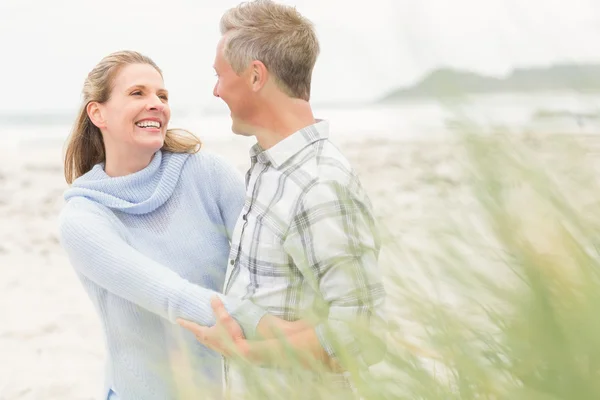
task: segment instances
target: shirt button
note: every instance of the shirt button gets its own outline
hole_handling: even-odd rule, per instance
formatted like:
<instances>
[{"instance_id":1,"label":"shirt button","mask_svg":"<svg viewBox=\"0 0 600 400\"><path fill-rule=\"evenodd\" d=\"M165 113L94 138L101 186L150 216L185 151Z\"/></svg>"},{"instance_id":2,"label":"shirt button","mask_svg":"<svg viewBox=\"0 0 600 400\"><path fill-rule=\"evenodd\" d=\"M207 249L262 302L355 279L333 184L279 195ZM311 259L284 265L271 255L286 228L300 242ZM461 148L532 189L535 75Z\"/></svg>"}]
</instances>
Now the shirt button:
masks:
<instances>
[{"instance_id":1,"label":"shirt button","mask_svg":"<svg viewBox=\"0 0 600 400\"><path fill-rule=\"evenodd\" d=\"M234 259L230 260L230 265L232 265L233 267L234 263L234 260L232 260Z\"/></svg>"},{"instance_id":2,"label":"shirt button","mask_svg":"<svg viewBox=\"0 0 600 400\"><path fill-rule=\"evenodd\" d=\"M243 220L246 221L247 221L247 214L243 214L242 217Z\"/></svg>"}]
</instances>

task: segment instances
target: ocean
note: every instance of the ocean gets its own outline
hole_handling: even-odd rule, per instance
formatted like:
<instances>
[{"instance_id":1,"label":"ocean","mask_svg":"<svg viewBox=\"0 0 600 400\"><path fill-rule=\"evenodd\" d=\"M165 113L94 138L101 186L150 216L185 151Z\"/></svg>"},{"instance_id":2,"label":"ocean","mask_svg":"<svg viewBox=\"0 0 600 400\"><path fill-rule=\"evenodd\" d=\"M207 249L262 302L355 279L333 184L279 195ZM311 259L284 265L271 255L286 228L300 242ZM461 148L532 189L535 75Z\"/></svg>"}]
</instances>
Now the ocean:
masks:
<instances>
[{"instance_id":1,"label":"ocean","mask_svg":"<svg viewBox=\"0 0 600 400\"><path fill-rule=\"evenodd\" d=\"M417 100L403 101L392 104L369 104L330 106L314 106L315 117L330 120L333 139L346 141L370 139L377 140L439 140L450 139L467 123L474 125L482 132L508 131L513 133L528 132L543 134L596 134L600 132L600 96L575 93L553 93L529 95L507 93L503 94L470 96L460 99L436 100ZM76 111L59 113L41 113L30 112L7 114L0 114L0 144L5 147L54 146L64 142L68 136ZM228 140L231 136L229 113L225 111L201 112L173 110L170 127L188 129L207 141Z\"/></svg>"}]
</instances>

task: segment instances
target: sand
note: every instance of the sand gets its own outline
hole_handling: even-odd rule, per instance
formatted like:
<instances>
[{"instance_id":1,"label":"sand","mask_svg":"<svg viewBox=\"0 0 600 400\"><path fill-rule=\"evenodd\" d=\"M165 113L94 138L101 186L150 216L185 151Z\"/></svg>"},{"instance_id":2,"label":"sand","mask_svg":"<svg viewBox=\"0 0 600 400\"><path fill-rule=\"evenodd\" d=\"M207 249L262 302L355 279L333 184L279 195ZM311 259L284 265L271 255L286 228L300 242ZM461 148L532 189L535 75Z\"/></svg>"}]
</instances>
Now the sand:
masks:
<instances>
[{"instance_id":1,"label":"sand","mask_svg":"<svg viewBox=\"0 0 600 400\"><path fill-rule=\"evenodd\" d=\"M104 347L98 318L58 242L57 229L57 216L63 205L62 194L66 187L62 174L60 144L30 150L23 145L0 149L0 347L0 400L31 399L93 399L103 383ZM461 186L456 167L456 154L449 144L431 142L406 142L387 139L356 139L338 144L354 165L371 197L387 243L401 242L418 244L433 208L449 201ZM244 173L248 165L247 150L251 143L246 139L233 137L229 140L205 142L206 149L223 155ZM383 250L382 262L396 269L391 251Z\"/></svg>"}]
</instances>

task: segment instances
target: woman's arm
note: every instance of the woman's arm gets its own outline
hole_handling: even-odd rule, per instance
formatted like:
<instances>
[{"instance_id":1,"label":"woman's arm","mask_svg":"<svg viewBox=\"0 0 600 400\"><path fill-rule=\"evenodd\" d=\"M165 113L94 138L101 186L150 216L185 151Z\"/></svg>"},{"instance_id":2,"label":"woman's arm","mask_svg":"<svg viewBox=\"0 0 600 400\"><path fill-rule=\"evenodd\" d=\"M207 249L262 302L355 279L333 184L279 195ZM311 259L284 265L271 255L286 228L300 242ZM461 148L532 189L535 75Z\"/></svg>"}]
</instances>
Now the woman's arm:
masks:
<instances>
[{"instance_id":1,"label":"woman's arm","mask_svg":"<svg viewBox=\"0 0 600 400\"><path fill-rule=\"evenodd\" d=\"M213 172L212 176L214 177L213 184L216 189L217 194L216 199L227 233L228 238L231 240L235 226L238 220L245 201L245 184L242 175L230 164L221 157L216 155L212 155Z\"/></svg>"},{"instance_id":2,"label":"woman's arm","mask_svg":"<svg viewBox=\"0 0 600 400\"><path fill-rule=\"evenodd\" d=\"M211 304L216 320L216 324L210 327L201 325L182 319L177 321L181 326L194 334L200 343L227 357L241 357L258 365L266 365L284 368L297 366L299 363L306 368L320 370L324 367L331 371L338 372L342 371L337 361L328 354L320 343L313 322L302 320L289 322L271 315L267 313L260 321L256 330L257 338L265 340L246 340L239 325L228 313L223 303L218 298L213 297ZM291 352L295 357L283 357Z\"/></svg>"},{"instance_id":3,"label":"woman's arm","mask_svg":"<svg viewBox=\"0 0 600 400\"><path fill-rule=\"evenodd\" d=\"M85 277L108 291L164 318L174 323L179 317L212 327L216 323L210 304L210 296L217 296L223 300L226 308L239 323L247 337L254 337L258 321L265 315L265 311L250 302L227 297L189 282L168 268L143 254L129 245L116 227L112 216L99 207L85 199L75 199L70 201L61 217L60 224L60 239L75 269Z\"/></svg>"}]
</instances>

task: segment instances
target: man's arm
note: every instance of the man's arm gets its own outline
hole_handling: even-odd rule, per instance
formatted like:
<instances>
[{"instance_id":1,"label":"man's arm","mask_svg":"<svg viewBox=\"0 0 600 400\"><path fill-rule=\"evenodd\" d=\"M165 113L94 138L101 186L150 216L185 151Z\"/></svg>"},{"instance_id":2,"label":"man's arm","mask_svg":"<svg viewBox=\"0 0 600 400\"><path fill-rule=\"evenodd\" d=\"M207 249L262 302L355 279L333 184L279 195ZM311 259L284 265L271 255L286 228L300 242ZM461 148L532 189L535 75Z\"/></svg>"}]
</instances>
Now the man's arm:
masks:
<instances>
[{"instance_id":1,"label":"man's arm","mask_svg":"<svg viewBox=\"0 0 600 400\"><path fill-rule=\"evenodd\" d=\"M221 300L216 296L210 301L216 321L216 325L209 327L200 325L181 319L177 321L181 326L194 334L199 342L219 353L227 357L241 357L255 364L266 366L291 367L297 367L299 363L307 368L340 370L339 366L331 359L321 346L315 330L310 323L302 320L294 322L289 322L268 314L262 317L257 327L257 335L265 340L246 340L239 324L227 311ZM282 357L286 354L292 353L294 357Z\"/></svg>"},{"instance_id":2,"label":"man's arm","mask_svg":"<svg viewBox=\"0 0 600 400\"><path fill-rule=\"evenodd\" d=\"M321 343L314 327L298 326L293 331L289 331L284 335L280 333L280 338L260 341L249 341L246 358L257 364L261 365L276 366L282 368L286 368L295 367L299 364L308 369L324 370L324 368L330 371L337 372L342 372L343 370L339 363L327 353ZM287 353L292 357L284 357Z\"/></svg>"},{"instance_id":3,"label":"man's arm","mask_svg":"<svg viewBox=\"0 0 600 400\"><path fill-rule=\"evenodd\" d=\"M383 344L374 333L374 324L383 321L383 306L385 293L377 263L379 243L374 220L370 207L347 187L335 182L321 182L310 188L301 200L285 240L285 249L310 285L320 294L328 306L329 312L327 319L315 327L315 335L320 346L334 361L339 362L349 358L365 365L372 365L383 358ZM304 344L298 343L300 351L315 351L313 340L307 340Z\"/></svg>"},{"instance_id":4,"label":"man's arm","mask_svg":"<svg viewBox=\"0 0 600 400\"><path fill-rule=\"evenodd\" d=\"M267 340L261 341L245 341L236 323L218 302L212 302L218 324L213 327L205 327L181 321L183 327L193 332L201 343L226 356L241 356L257 364L282 366L299 361L309 367L324 365L335 371L341 370L340 359L350 359L362 365L371 365L380 361L384 353L383 344L373 333L373 325L383 320L383 305L385 294L377 266L379 246L373 218L368 206L351 195L348 189L334 182L312 187L300 203L295 217L286 236L284 246L296 266L316 292L320 294L329 306L329 314L326 320L314 326L303 320L291 323L267 314L262 317L256 329L257 336ZM296 358L282 357L291 352Z\"/></svg>"}]
</instances>

